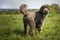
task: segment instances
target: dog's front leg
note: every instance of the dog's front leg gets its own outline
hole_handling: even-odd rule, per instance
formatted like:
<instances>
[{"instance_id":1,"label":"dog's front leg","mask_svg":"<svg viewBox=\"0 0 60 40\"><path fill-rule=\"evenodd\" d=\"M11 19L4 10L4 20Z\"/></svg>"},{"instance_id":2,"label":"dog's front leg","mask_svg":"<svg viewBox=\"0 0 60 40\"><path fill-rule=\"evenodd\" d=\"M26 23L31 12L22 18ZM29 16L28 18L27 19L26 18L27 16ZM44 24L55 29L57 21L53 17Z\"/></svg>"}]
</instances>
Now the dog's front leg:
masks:
<instances>
[{"instance_id":1,"label":"dog's front leg","mask_svg":"<svg viewBox=\"0 0 60 40\"><path fill-rule=\"evenodd\" d=\"M41 27L43 23L43 19L42 21L39 21L38 26L38 31L40 32L41 31Z\"/></svg>"}]
</instances>

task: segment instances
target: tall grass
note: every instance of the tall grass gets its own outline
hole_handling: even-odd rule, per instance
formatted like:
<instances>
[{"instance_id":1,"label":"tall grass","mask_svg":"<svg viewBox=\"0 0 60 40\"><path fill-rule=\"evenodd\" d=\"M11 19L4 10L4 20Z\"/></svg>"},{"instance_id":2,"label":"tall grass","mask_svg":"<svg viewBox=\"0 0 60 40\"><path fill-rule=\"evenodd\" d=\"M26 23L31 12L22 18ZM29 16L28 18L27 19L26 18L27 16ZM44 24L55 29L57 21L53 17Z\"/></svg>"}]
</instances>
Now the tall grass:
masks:
<instances>
[{"instance_id":1,"label":"tall grass","mask_svg":"<svg viewBox=\"0 0 60 40\"><path fill-rule=\"evenodd\" d=\"M0 15L0 40L60 40L60 12L56 11L57 10L53 7L50 8L52 8L51 11L47 16L44 21L43 26L42 24L42 29L40 33L37 31L36 30L36 34L35 38L34 38L29 35L24 35L24 31L23 20L23 15L21 14L13 14L9 15L11 14L4 15L6 14Z\"/></svg>"}]
</instances>

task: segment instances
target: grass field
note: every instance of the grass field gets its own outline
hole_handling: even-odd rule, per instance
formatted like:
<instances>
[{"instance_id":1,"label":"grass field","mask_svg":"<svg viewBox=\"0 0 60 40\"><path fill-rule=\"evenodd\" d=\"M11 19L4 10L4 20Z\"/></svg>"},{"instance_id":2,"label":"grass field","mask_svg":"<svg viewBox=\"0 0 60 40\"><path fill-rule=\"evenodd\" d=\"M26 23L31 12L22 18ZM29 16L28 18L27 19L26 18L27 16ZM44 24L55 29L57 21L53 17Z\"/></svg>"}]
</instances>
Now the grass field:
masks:
<instances>
[{"instance_id":1,"label":"grass field","mask_svg":"<svg viewBox=\"0 0 60 40\"><path fill-rule=\"evenodd\" d=\"M22 22L23 18L23 15L21 14L10 14L12 15L9 14L5 15L7 14L0 15L0 40L60 40L60 12L58 12L53 6L50 13L49 13L44 21L43 26L42 24L42 29L40 33L36 30L36 37L34 38L29 35L24 35L24 31L23 20ZM28 28L29 28L29 27L28 26Z\"/></svg>"}]
</instances>

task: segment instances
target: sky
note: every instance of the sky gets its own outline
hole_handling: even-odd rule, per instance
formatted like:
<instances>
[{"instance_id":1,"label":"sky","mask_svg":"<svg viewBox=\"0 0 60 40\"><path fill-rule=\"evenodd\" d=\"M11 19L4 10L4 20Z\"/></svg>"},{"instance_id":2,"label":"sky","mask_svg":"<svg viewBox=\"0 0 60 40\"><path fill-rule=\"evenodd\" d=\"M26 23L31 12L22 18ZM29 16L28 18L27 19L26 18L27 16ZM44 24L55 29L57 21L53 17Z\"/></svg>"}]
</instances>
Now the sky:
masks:
<instances>
[{"instance_id":1,"label":"sky","mask_svg":"<svg viewBox=\"0 0 60 40\"><path fill-rule=\"evenodd\" d=\"M7 9L8 8L13 9L11 8L16 9L18 8L19 10L20 5L23 4L27 4L28 5L28 9L35 8L40 8L43 4L47 4L52 5L50 4L55 4L55 3L60 5L59 2L60 4L60 0L0 0L0 10L2 8Z\"/></svg>"}]
</instances>

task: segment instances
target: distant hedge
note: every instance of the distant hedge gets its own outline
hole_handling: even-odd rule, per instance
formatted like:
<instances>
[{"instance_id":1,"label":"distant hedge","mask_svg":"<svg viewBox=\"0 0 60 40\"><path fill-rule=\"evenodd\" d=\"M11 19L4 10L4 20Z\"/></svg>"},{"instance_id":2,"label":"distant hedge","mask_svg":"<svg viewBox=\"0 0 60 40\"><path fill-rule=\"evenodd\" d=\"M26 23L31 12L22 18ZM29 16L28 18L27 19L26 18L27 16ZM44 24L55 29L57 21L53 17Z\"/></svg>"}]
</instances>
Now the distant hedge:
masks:
<instances>
[{"instance_id":1,"label":"distant hedge","mask_svg":"<svg viewBox=\"0 0 60 40\"><path fill-rule=\"evenodd\" d=\"M21 13L17 10L18 11L0 11L0 14L17 14Z\"/></svg>"}]
</instances>

